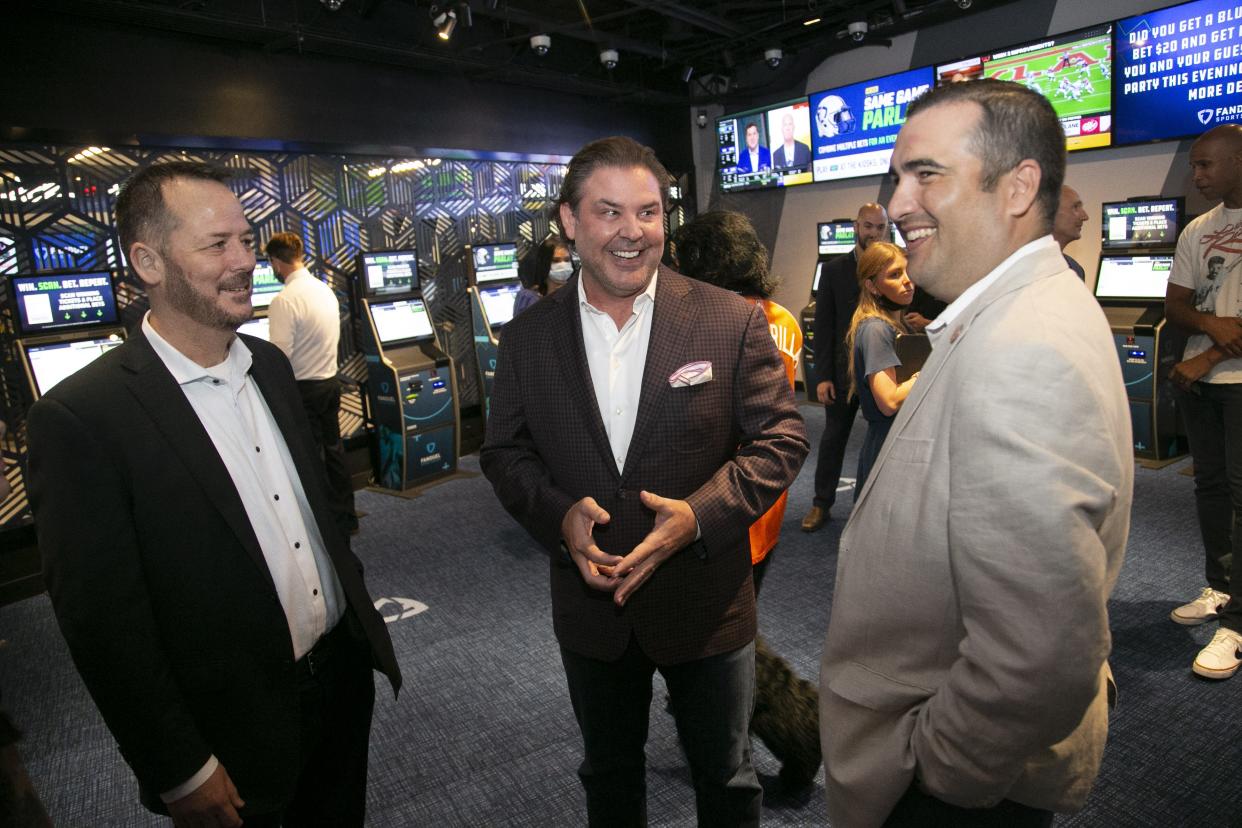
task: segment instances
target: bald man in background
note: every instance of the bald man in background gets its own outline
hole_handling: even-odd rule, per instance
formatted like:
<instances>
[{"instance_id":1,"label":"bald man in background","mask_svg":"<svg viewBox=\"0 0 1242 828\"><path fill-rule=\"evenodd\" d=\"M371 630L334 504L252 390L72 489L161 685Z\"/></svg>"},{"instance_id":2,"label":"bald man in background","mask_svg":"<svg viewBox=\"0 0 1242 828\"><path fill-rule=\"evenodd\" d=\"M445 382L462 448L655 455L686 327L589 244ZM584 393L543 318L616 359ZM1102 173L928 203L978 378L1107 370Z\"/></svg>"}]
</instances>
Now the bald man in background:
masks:
<instances>
[{"instance_id":1,"label":"bald man in background","mask_svg":"<svg viewBox=\"0 0 1242 828\"><path fill-rule=\"evenodd\" d=\"M1060 247L1065 260L1069 267L1085 282L1085 273L1083 267L1074 259L1063 251L1068 244L1081 238L1083 225L1089 218L1084 208L1082 199L1078 192L1068 185L1062 185L1058 209L1053 222L1052 236Z\"/></svg>"}]
</instances>

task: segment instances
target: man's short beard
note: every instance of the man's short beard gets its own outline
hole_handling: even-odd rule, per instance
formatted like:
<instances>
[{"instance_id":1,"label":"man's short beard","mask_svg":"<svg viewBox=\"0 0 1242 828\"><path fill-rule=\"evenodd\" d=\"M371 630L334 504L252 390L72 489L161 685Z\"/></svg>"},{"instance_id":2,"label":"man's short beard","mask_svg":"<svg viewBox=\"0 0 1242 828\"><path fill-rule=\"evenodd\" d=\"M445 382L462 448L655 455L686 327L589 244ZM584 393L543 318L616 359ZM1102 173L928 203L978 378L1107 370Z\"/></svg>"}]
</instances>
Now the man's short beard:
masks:
<instances>
[{"instance_id":1,"label":"man's short beard","mask_svg":"<svg viewBox=\"0 0 1242 828\"><path fill-rule=\"evenodd\" d=\"M253 314L253 308L242 318L232 317L209 299L194 290L182 269L166 256L167 273L165 294L168 302L177 311L204 326L235 333L239 326L250 319Z\"/></svg>"}]
</instances>

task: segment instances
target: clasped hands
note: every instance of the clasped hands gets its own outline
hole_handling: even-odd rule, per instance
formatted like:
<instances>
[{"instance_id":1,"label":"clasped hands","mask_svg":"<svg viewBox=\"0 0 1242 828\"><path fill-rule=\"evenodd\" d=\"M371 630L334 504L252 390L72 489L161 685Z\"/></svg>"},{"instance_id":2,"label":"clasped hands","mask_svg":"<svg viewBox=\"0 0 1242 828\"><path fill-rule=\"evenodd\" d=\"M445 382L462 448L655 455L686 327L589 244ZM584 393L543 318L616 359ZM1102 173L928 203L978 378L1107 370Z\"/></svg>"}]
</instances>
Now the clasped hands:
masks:
<instances>
[{"instance_id":1,"label":"clasped hands","mask_svg":"<svg viewBox=\"0 0 1242 828\"><path fill-rule=\"evenodd\" d=\"M686 501L666 498L644 490L639 493L642 504L656 513L655 523L650 533L627 555L622 557L606 553L597 546L593 538L593 529L598 524L607 524L611 517L592 497L584 497L571 507L562 520L562 537L571 557L587 584L594 589L614 592L614 602L623 607L629 597L648 580L657 568L675 553L693 541L699 531L694 511Z\"/></svg>"}]
</instances>

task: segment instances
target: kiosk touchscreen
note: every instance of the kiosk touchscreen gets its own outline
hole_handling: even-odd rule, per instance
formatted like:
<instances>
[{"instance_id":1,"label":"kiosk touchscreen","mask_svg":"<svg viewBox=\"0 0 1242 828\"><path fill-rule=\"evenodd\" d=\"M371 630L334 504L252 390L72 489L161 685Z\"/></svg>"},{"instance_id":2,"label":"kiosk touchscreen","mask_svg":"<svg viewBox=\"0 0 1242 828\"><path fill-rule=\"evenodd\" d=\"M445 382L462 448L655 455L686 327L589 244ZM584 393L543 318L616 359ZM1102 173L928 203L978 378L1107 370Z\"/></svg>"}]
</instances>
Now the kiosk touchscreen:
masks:
<instances>
[{"instance_id":1,"label":"kiosk touchscreen","mask_svg":"<svg viewBox=\"0 0 1242 828\"><path fill-rule=\"evenodd\" d=\"M416 250L362 253L358 270L361 316L361 347L368 366L367 396L375 440L373 456L376 485L398 491L411 489L455 471L459 457L460 423L453 361L439 346L432 317L418 287Z\"/></svg>"},{"instance_id":2,"label":"kiosk touchscreen","mask_svg":"<svg viewBox=\"0 0 1242 828\"><path fill-rule=\"evenodd\" d=\"M121 343L124 333L119 321L112 273L107 271L55 273L11 276L9 283L9 296L15 308L19 336L17 343L32 396L36 400L57 384Z\"/></svg>"},{"instance_id":3,"label":"kiosk touchscreen","mask_svg":"<svg viewBox=\"0 0 1242 828\"><path fill-rule=\"evenodd\" d=\"M1163 460L1183 454L1186 448L1177 423L1175 400L1166 377L1179 356L1180 344L1165 334L1164 301L1178 234L1182 225L1183 203L1181 199L1141 198L1123 202L1107 202L1102 205L1101 254L1093 291L1110 324L1128 396L1136 457L1151 460Z\"/></svg>"},{"instance_id":4,"label":"kiosk touchscreen","mask_svg":"<svg viewBox=\"0 0 1242 828\"><path fill-rule=\"evenodd\" d=\"M283 287L283 283L278 278L269 260L260 258L256 260L256 265L252 275L252 287L251 298L252 306L256 312L265 314L272 301Z\"/></svg>"},{"instance_id":5,"label":"kiosk touchscreen","mask_svg":"<svg viewBox=\"0 0 1242 828\"><path fill-rule=\"evenodd\" d=\"M498 342L503 326L513 319L516 299L522 287L519 277L519 266L516 242L501 242L467 246L465 253L468 265L468 285L477 368L483 395L482 406L485 419L490 408L490 400L495 371Z\"/></svg>"},{"instance_id":6,"label":"kiosk touchscreen","mask_svg":"<svg viewBox=\"0 0 1242 828\"><path fill-rule=\"evenodd\" d=\"M240 333L247 334L270 342L270 319L266 316L253 318L239 326L238 331Z\"/></svg>"}]
</instances>

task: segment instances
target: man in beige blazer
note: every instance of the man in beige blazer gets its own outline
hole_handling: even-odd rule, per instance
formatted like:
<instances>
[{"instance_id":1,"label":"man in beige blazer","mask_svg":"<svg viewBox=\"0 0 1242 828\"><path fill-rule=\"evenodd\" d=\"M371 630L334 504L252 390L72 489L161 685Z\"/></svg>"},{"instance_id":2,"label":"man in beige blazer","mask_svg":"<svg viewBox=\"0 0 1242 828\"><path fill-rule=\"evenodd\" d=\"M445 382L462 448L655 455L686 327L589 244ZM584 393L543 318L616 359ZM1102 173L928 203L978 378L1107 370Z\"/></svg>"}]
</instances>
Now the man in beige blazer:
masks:
<instances>
[{"instance_id":1,"label":"man in beige blazer","mask_svg":"<svg viewBox=\"0 0 1242 828\"><path fill-rule=\"evenodd\" d=\"M1120 370L1104 315L1049 236L1065 170L1064 135L1048 101L1015 83L979 81L936 88L911 105L891 162L896 189L888 209L909 244L909 276L931 294L951 303L928 329L934 350L901 410L841 539L835 597L821 668L821 722L830 816L834 828L885 825L1050 825L1055 812L1080 808L1097 774L1107 732L1110 639L1106 602L1123 560L1132 494L1131 430Z\"/></svg>"}]
</instances>

